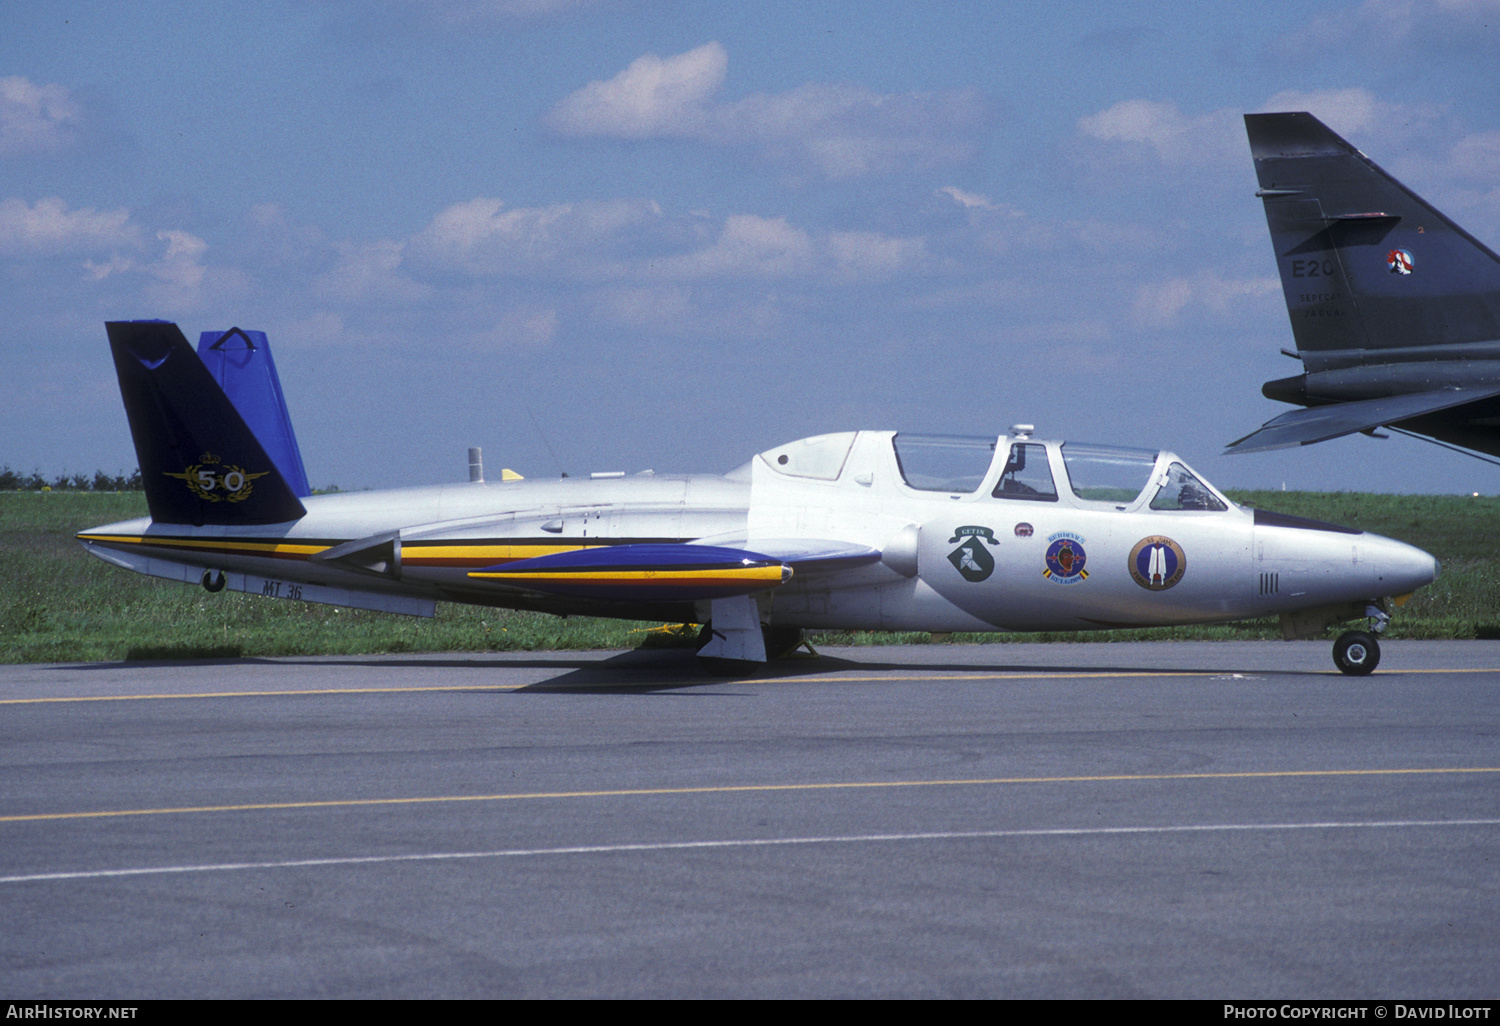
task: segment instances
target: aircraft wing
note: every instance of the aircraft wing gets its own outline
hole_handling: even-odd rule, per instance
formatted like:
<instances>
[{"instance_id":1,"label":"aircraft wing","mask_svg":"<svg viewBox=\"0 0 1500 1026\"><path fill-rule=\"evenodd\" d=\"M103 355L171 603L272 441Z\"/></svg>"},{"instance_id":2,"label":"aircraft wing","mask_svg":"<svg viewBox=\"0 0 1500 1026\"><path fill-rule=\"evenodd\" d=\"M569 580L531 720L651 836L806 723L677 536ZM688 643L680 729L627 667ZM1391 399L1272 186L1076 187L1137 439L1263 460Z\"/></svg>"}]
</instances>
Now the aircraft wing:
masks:
<instances>
[{"instance_id":1,"label":"aircraft wing","mask_svg":"<svg viewBox=\"0 0 1500 1026\"><path fill-rule=\"evenodd\" d=\"M1365 431L1498 396L1500 389L1492 385L1461 388L1448 388L1297 409L1283 414L1267 422L1258 430L1229 444L1225 454L1266 451L1310 444L1352 433Z\"/></svg>"}]
</instances>

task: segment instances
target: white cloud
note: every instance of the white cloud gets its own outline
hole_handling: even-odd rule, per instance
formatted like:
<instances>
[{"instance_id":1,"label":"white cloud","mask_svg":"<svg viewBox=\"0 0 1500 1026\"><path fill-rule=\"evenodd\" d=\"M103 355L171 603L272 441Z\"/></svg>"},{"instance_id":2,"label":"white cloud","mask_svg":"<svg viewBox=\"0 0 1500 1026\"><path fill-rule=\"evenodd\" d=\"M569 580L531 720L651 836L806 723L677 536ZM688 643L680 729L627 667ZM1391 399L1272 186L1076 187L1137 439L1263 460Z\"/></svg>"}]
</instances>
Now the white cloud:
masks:
<instances>
[{"instance_id":1,"label":"white cloud","mask_svg":"<svg viewBox=\"0 0 1500 1026\"><path fill-rule=\"evenodd\" d=\"M814 246L808 233L790 225L784 217L765 218L749 214L729 215L718 239L711 245L695 252L660 262L655 268L657 274L668 279L691 279L705 277L728 277L743 278L778 277L811 272L814 262Z\"/></svg>"},{"instance_id":2,"label":"white cloud","mask_svg":"<svg viewBox=\"0 0 1500 1026\"><path fill-rule=\"evenodd\" d=\"M1198 307L1221 317L1244 298L1257 299L1280 294L1280 284L1277 279L1266 277L1226 279L1216 271L1204 271L1190 277L1177 277L1146 283L1138 287L1131 312L1133 322L1140 327L1159 329L1170 327L1177 323L1181 314L1190 307Z\"/></svg>"},{"instance_id":3,"label":"white cloud","mask_svg":"<svg viewBox=\"0 0 1500 1026\"><path fill-rule=\"evenodd\" d=\"M167 245L159 259L144 265L143 270L156 280L146 288L147 299L162 309L183 311L197 309L211 301L242 295L248 286L247 277L238 269L209 266L203 261L209 245L202 239L182 230L165 230L157 233L157 239Z\"/></svg>"},{"instance_id":4,"label":"white cloud","mask_svg":"<svg viewBox=\"0 0 1500 1026\"><path fill-rule=\"evenodd\" d=\"M478 277L519 276L564 284L643 283L755 280L801 277L826 283L853 284L881 280L919 266L926 257L925 242L919 237L895 237L875 232L811 232L782 218L739 213L727 216L717 225L704 216L669 218L655 203L641 200L592 201L507 210L499 199L478 198L446 208L407 245L404 266L414 277L424 272L457 272Z\"/></svg>"},{"instance_id":5,"label":"white cloud","mask_svg":"<svg viewBox=\"0 0 1500 1026\"><path fill-rule=\"evenodd\" d=\"M1246 167L1247 153L1241 108L1224 108L1200 114L1186 114L1174 103L1133 97L1078 120L1079 135L1090 147L1088 158L1111 166L1146 162L1173 169L1221 169L1230 173ZM1405 138L1429 129L1440 117L1441 111L1431 104L1395 104L1381 101L1366 88L1351 87L1309 91L1287 90L1273 95L1253 110L1269 112L1306 110L1346 137L1377 131L1387 140Z\"/></svg>"},{"instance_id":6,"label":"white cloud","mask_svg":"<svg viewBox=\"0 0 1500 1026\"><path fill-rule=\"evenodd\" d=\"M1374 95L1364 88L1353 87L1306 92L1293 90L1282 91L1270 97L1259 109L1268 112L1307 111L1341 135L1364 132L1387 121L1401 117L1402 111L1395 105L1381 103Z\"/></svg>"},{"instance_id":7,"label":"white cloud","mask_svg":"<svg viewBox=\"0 0 1500 1026\"><path fill-rule=\"evenodd\" d=\"M1162 151L1167 150L1192 127L1192 121L1173 104L1140 99L1132 99L1119 102L1097 114L1080 118L1078 125L1081 132L1102 140L1123 142L1146 143Z\"/></svg>"},{"instance_id":8,"label":"white cloud","mask_svg":"<svg viewBox=\"0 0 1500 1026\"><path fill-rule=\"evenodd\" d=\"M340 258L334 268L318 278L313 287L320 296L346 302L369 303L401 303L418 301L429 296L433 290L400 272L404 248L402 244L391 240L379 240L369 243L340 243L335 246Z\"/></svg>"},{"instance_id":9,"label":"white cloud","mask_svg":"<svg viewBox=\"0 0 1500 1026\"><path fill-rule=\"evenodd\" d=\"M153 274L163 281L179 286L191 288L201 284L205 270L200 260L208 247L204 240L184 231L168 230L157 233L158 239L167 243L166 251L160 259L151 265Z\"/></svg>"},{"instance_id":10,"label":"white cloud","mask_svg":"<svg viewBox=\"0 0 1500 1026\"><path fill-rule=\"evenodd\" d=\"M728 216L717 239L707 246L686 254L652 262L644 273L652 279L676 281L792 278L849 284L883 280L918 265L925 254L924 242L918 238L898 238L871 232L839 232L813 233L790 224L785 217L765 218L749 213Z\"/></svg>"},{"instance_id":11,"label":"white cloud","mask_svg":"<svg viewBox=\"0 0 1500 1026\"><path fill-rule=\"evenodd\" d=\"M0 77L0 156L53 152L64 148L76 139L83 111L66 87L59 85L36 85L21 76Z\"/></svg>"},{"instance_id":12,"label":"white cloud","mask_svg":"<svg viewBox=\"0 0 1500 1026\"><path fill-rule=\"evenodd\" d=\"M100 281L112 275L131 270L135 267L134 259L116 254L103 263L92 260L85 260L84 266L88 279L95 281Z\"/></svg>"},{"instance_id":13,"label":"white cloud","mask_svg":"<svg viewBox=\"0 0 1500 1026\"><path fill-rule=\"evenodd\" d=\"M1187 115L1173 103L1137 98L1121 101L1102 111L1079 119L1078 126L1080 136L1125 148L1125 155L1145 153L1168 167L1223 166L1244 157L1243 129L1237 112L1222 110L1200 115Z\"/></svg>"},{"instance_id":14,"label":"white cloud","mask_svg":"<svg viewBox=\"0 0 1500 1026\"><path fill-rule=\"evenodd\" d=\"M807 84L782 94L757 94L714 110L704 139L726 146L750 146L771 161L812 168L833 179L908 169L928 170L968 160L977 149L977 132L984 120L984 104L975 89L937 93L879 94L860 86L845 84Z\"/></svg>"},{"instance_id":15,"label":"white cloud","mask_svg":"<svg viewBox=\"0 0 1500 1026\"><path fill-rule=\"evenodd\" d=\"M945 195L963 207L971 209L996 209L995 204L987 197L981 194L965 192L953 186L946 186L936 190L935 195Z\"/></svg>"},{"instance_id":16,"label":"white cloud","mask_svg":"<svg viewBox=\"0 0 1500 1026\"><path fill-rule=\"evenodd\" d=\"M874 232L831 232L824 247L837 278L853 282L885 279L916 266L925 255L925 244L921 239L888 237Z\"/></svg>"},{"instance_id":17,"label":"white cloud","mask_svg":"<svg viewBox=\"0 0 1500 1026\"><path fill-rule=\"evenodd\" d=\"M713 42L665 60L653 54L641 56L611 80L592 82L558 103L547 116L548 126L565 135L642 139L666 136L689 136L704 131L708 118L704 105L721 88L727 72L727 53L719 43Z\"/></svg>"},{"instance_id":18,"label":"white cloud","mask_svg":"<svg viewBox=\"0 0 1500 1026\"><path fill-rule=\"evenodd\" d=\"M722 147L751 149L762 159L839 178L909 169L929 169L953 164L972 157L986 117L985 104L977 90L882 95L856 84L806 84L779 94L755 94L730 103L715 100L727 76L727 53L719 43L714 42L666 59L651 55L639 58L611 80L592 82L559 102L546 116L546 124L563 135L624 139L687 138Z\"/></svg>"},{"instance_id":19,"label":"white cloud","mask_svg":"<svg viewBox=\"0 0 1500 1026\"><path fill-rule=\"evenodd\" d=\"M606 271L608 253L625 240L630 229L642 231L661 218L660 208L650 202L626 200L570 202L546 207L505 209L502 200L482 197L446 208L411 241L414 257L434 265L480 275L532 273L541 270Z\"/></svg>"},{"instance_id":20,"label":"white cloud","mask_svg":"<svg viewBox=\"0 0 1500 1026\"><path fill-rule=\"evenodd\" d=\"M0 201L0 254L21 255L52 255L137 247L141 242L140 229L130 221L130 212L124 208L101 212L89 207L70 211L62 198L50 197L38 201L32 207L16 197Z\"/></svg>"}]
</instances>

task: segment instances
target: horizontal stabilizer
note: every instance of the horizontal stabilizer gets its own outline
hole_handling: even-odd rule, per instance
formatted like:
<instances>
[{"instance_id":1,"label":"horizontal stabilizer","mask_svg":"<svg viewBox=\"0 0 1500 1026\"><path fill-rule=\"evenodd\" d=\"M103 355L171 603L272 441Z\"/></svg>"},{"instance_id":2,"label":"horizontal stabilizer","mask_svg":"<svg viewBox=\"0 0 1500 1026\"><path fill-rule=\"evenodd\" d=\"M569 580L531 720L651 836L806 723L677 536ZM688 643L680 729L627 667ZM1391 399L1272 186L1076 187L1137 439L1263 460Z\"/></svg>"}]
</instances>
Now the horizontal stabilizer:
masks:
<instances>
[{"instance_id":1,"label":"horizontal stabilizer","mask_svg":"<svg viewBox=\"0 0 1500 1026\"><path fill-rule=\"evenodd\" d=\"M468 573L473 579L546 593L573 597L617 601L692 601L750 594L778 586L791 578L792 568L769 556L740 549L686 544L638 544L581 549L502 564Z\"/></svg>"},{"instance_id":2,"label":"horizontal stabilizer","mask_svg":"<svg viewBox=\"0 0 1500 1026\"><path fill-rule=\"evenodd\" d=\"M1500 387L1486 385L1466 388L1449 388L1292 410L1267 422L1258 430L1230 444L1225 454L1266 451L1310 444L1349 434L1400 423L1405 420L1500 396Z\"/></svg>"}]
</instances>

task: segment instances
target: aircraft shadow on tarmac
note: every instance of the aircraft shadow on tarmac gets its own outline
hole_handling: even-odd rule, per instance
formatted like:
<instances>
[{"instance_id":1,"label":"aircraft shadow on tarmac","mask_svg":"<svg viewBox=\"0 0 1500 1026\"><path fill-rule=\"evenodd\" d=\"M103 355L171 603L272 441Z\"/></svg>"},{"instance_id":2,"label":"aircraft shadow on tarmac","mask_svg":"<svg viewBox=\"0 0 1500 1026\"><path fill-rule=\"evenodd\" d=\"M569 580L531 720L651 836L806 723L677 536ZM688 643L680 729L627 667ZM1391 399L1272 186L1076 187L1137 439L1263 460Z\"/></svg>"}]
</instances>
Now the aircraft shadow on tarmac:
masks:
<instances>
[{"instance_id":1,"label":"aircraft shadow on tarmac","mask_svg":"<svg viewBox=\"0 0 1500 1026\"><path fill-rule=\"evenodd\" d=\"M558 675L514 688L510 693L645 694L753 681L793 680L839 674L917 674L933 678L974 674L1072 675L1077 674L1132 674L1278 677L1293 676L1343 677L1332 671L1232 666L1141 666L1059 663L1017 663L978 661L934 662L927 658L892 659L887 650L871 649L869 653L887 655L880 659L853 659L821 653L814 655L803 652L762 665L754 674L742 677L709 675L692 650L657 648L623 652L600 659L568 653L546 654L499 660L484 653L387 657L373 656L299 658L159 659L76 665L69 669L102 669L242 665L369 667L373 669L443 669L474 674L476 690L491 684L481 676L500 670L554 670ZM465 681L456 677L448 683L461 686Z\"/></svg>"}]
</instances>

